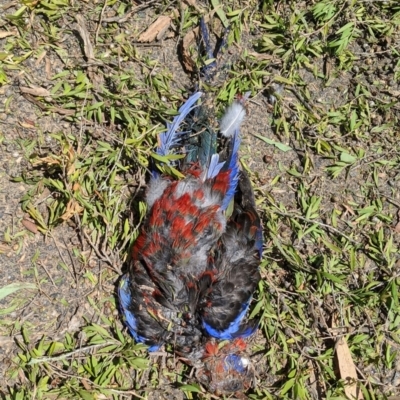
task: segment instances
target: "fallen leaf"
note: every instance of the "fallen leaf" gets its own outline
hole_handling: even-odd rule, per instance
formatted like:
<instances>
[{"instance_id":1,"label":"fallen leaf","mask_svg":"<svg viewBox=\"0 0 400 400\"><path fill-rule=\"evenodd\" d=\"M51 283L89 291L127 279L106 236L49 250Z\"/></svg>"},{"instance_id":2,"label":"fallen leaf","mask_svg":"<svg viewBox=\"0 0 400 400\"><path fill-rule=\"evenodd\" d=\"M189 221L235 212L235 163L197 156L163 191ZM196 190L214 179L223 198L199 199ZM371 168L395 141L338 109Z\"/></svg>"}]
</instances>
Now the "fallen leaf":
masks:
<instances>
[{"instance_id":1,"label":"fallen leaf","mask_svg":"<svg viewBox=\"0 0 400 400\"><path fill-rule=\"evenodd\" d=\"M13 249L7 244L2 242L0 242L0 254L6 253L7 252Z\"/></svg>"},{"instance_id":2,"label":"fallen leaf","mask_svg":"<svg viewBox=\"0 0 400 400\"><path fill-rule=\"evenodd\" d=\"M38 57L35 63L36 66L39 66L42 61L45 57L47 53L47 52L45 49Z\"/></svg>"},{"instance_id":3,"label":"fallen leaf","mask_svg":"<svg viewBox=\"0 0 400 400\"><path fill-rule=\"evenodd\" d=\"M93 47L90 40L90 35L86 25L86 23L82 15L77 14L75 17L77 21L77 23L76 27L83 41L84 46L84 50L86 58L90 61L94 60L95 58Z\"/></svg>"},{"instance_id":4,"label":"fallen leaf","mask_svg":"<svg viewBox=\"0 0 400 400\"><path fill-rule=\"evenodd\" d=\"M358 379L356 370L351 354L350 350L344 337L342 337L337 340L336 345L336 354L340 375L341 379L342 379L346 382L345 391L346 395L351 399L355 399L360 400L364 398L361 391L357 386L357 381Z\"/></svg>"},{"instance_id":5,"label":"fallen leaf","mask_svg":"<svg viewBox=\"0 0 400 400\"><path fill-rule=\"evenodd\" d=\"M258 60L272 60L276 58L276 56L264 53L259 53L250 51L248 54L253 57L257 59Z\"/></svg>"},{"instance_id":6,"label":"fallen leaf","mask_svg":"<svg viewBox=\"0 0 400 400\"><path fill-rule=\"evenodd\" d=\"M22 221L22 225L29 231L35 234L37 234L39 232L36 224L33 222L27 219L23 219Z\"/></svg>"},{"instance_id":7,"label":"fallen leaf","mask_svg":"<svg viewBox=\"0 0 400 400\"><path fill-rule=\"evenodd\" d=\"M51 94L47 89L39 87L34 86L30 87L23 87L24 86L20 87L20 92L36 96L45 97L51 96Z\"/></svg>"},{"instance_id":8,"label":"fallen leaf","mask_svg":"<svg viewBox=\"0 0 400 400\"><path fill-rule=\"evenodd\" d=\"M139 42L151 42L155 40L155 39L160 40L164 35L166 31L170 26L171 22L171 17L169 16L160 16L154 23L149 26L147 30L140 35L138 39Z\"/></svg>"},{"instance_id":9,"label":"fallen leaf","mask_svg":"<svg viewBox=\"0 0 400 400\"><path fill-rule=\"evenodd\" d=\"M24 121L20 121L19 124L23 127L29 129L35 129L35 122L27 118L25 118Z\"/></svg>"},{"instance_id":10,"label":"fallen leaf","mask_svg":"<svg viewBox=\"0 0 400 400\"><path fill-rule=\"evenodd\" d=\"M348 398L354 400L363 400L364 398L360 388L357 385L358 378L356 368L349 348L346 340L344 336L341 336L336 338L335 352L337 364L340 376L341 379L345 381L345 393ZM335 318L332 318L332 332L333 336L336 336L334 327L336 328Z\"/></svg>"},{"instance_id":11,"label":"fallen leaf","mask_svg":"<svg viewBox=\"0 0 400 400\"><path fill-rule=\"evenodd\" d=\"M196 5L196 1L194 0L185 0L185 4L186 3L190 6L195 7Z\"/></svg>"},{"instance_id":12,"label":"fallen leaf","mask_svg":"<svg viewBox=\"0 0 400 400\"><path fill-rule=\"evenodd\" d=\"M92 64L95 60L95 55L94 48L91 42L91 36L88 30L86 22L83 16L78 13L75 17L77 24L75 25L78 32L81 37L83 42L84 52L88 62ZM93 65L88 65L87 69L88 71L88 75L91 80L93 84L94 88L99 88L103 80L103 76L97 73L97 68Z\"/></svg>"},{"instance_id":13,"label":"fallen leaf","mask_svg":"<svg viewBox=\"0 0 400 400\"><path fill-rule=\"evenodd\" d=\"M76 200L72 199L70 199L66 207L66 211L64 213L61 217L62 220L66 221L72 218L73 216L77 214L81 214L83 212L83 208Z\"/></svg>"},{"instance_id":14,"label":"fallen leaf","mask_svg":"<svg viewBox=\"0 0 400 400\"><path fill-rule=\"evenodd\" d=\"M81 379L81 382L85 389L89 391L92 390L92 387L89 381L85 379Z\"/></svg>"},{"instance_id":15,"label":"fallen leaf","mask_svg":"<svg viewBox=\"0 0 400 400\"><path fill-rule=\"evenodd\" d=\"M35 166L39 166L43 164L54 165L59 165L60 163L61 162L57 159L50 156L46 157L44 157L33 160L32 161L32 165Z\"/></svg>"},{"instance_id":16,"label":"fallen leaf","mask_svg":"<svg viewBox=\"0 0 400 400\"><path fill-rule=\"evenodd\" d=\"M315 372L315 369L311 360L309 360L308 363L309 379L308 377L309 384L311 388L314 393L318 393L318 384L320 384L320 383Z\"/></svg>"},{"instance_id":17,"label":"fallen leaf","mask_svg":"<svg viewBox=\"0 0 400 400\"><path fill-rule=\"evenodd\" d=\"M75 110L70 110L58 107L51 107L47 109L52 112L56 112L63 115L75 115Z\"/></svg>"},{"instance_id":18,"label":"fallen leaf","mask_svg":"<svg viewBox=\"0 0 400 400\"><path fill-rule=\"evenodd\" d=\"M18 32L16 31L0 31L0 39L5 38L9 36L14 36L18 35Z\"/></svg>"},{"instance_id":19,"label":"fallen leaf","mask_svg":"<svg viewBox=\"0 0 400 400\"><path fill-rule=\"evenodd\" d=\"M186 71L191 73L195 71L196 69L196 65L191 56L190 53L187 48L182 45L181 50L181 54L182 62L183 66Z\"/></svg>"}]
</instances>

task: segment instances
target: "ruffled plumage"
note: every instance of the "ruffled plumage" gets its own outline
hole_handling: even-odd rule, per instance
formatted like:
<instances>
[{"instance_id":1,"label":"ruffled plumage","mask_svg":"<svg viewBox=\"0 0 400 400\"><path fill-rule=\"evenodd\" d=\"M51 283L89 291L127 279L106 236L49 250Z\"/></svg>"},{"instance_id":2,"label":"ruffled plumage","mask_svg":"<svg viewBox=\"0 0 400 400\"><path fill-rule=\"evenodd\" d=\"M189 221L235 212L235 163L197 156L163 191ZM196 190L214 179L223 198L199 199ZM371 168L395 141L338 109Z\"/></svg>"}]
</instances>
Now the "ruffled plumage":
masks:
<instances>
[{"instance_id":1,"label":"ruffled plumage","mask_svg":"<svg viewBox=\"0 0 400 400\"><path fill-rule=\"evenodd\" d=\"M148 212L137 239L132 248L128 272L121 278L118 290L120 307L126 324L135 341L148 345L151 352L167 343L190 364L198 367L198 380L216 393L233 392L250 387L253 375L249 359L242 355L245 345L242 339L251 335L257 328L257 320L248 321L247 312L260 279L259 266L262 249L262 231L249 178L239 165L240 126L245 117L244 100L234 101L221 120L221 131L219 135L206 124L200 129L198 124L200 92L195 92L180 108L177 115L164 133L160 135L156 155L161 161L153 167L146 197ZM234 341L222 351L215 351L218 339ZM178 170L184 178L180 179L166 171ZM227 216L228 207L233 201L232 214ZM177 154L182 157L168 157Z\"/></svg>"}]
</instances>

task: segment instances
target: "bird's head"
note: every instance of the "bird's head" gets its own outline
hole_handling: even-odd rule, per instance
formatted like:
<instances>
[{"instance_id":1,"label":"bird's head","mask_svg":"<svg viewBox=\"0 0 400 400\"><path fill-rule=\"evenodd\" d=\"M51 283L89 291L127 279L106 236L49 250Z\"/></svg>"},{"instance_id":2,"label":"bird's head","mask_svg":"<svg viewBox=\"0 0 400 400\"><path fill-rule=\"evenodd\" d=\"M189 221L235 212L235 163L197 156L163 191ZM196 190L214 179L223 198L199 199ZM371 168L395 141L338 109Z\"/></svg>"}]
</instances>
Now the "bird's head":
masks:
<instances>
[{"instance_id":1,"label":"bird's head","mask_svg":"<svg viewBox=\"0 0 400 400\"><path fill-rule=\"evenodd\" d=\"M254 368L249 358L245 354L246 348L246 344L242 339L238 339L233 342L226 344L218 344L214 342L208 342L205 347L206 348L203 359L203 366L197 370L196 375L198 381L206 387L209 391L219 395L235 393L238 398L244 392L253 386L255 375Z\"/></svg>"}]
</instances>

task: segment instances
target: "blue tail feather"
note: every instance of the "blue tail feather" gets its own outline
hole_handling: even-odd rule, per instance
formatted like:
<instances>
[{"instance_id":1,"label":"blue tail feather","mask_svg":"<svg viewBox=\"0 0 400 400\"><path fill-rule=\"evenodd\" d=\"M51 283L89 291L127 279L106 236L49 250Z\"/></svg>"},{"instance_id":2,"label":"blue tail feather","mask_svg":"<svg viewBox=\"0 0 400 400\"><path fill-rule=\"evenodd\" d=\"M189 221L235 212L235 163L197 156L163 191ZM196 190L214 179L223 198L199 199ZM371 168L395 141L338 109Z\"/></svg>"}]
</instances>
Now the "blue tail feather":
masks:
<instances>
[{"instance_id":1,"label":"blue tail feather","mask_svg":"<svg viewBox=\"0 0 400 400\"><path fill-rule=\"evenodd\" d=\"M207 26L203 17L200 20L200 29L203 43L206 54L207 60L211 60L215 57L211 48L209 33ZM216 60L215 60L210 63L206 64L201 70L201 72L205 77L206 79L210 79L212 77L217 65Z\"/></svg>"},{"instance_id":2,"label":"blue tail feather","mask_svg":"<svg viewBox=\"0 0 400 400\"><path fill-rule=\"evenodd\" d=\"M159 135L160 142L160 146L156 150L157 154L164 156L168 155L172 147L178 145L180 140L181 135L185 132L178 132L179 127L191 111L196 107L196 103L202 95L202 92L196 92L182 105L178 111L178 115L175 116L172 123L167 123L167 131Z\"/></svg>"},{"instance_id":3,"label":"blue tail feather","mask_svg":"<svg viewBox=\"0 0 400 400\"><path fill-rule=\"evenodd\" d=\"M213 154L210 160L210 161L207 172L206 179L211 179L217 176L226 163L224 162L219 162L219 155L217 154Z\"/></svg>"},{"instance_id":4,"label":"blue tail feather","mask_svg":"<svg viewBox=\"0 0 400 400\"><path fill-rule=\"evenodd\" d=\"M200 26L201 34L207 57L208 61L214 57L213 52L211 48L210 41L209 32L207 26L203 17L200 20ZM213 64L216 64L215 60Z\"/></svg>"},{"instance_id":5,"label":"blue tail feather","mask_svg":"<svg viewBox=\"0 0 400 400\"><path fill-rule=\"evenodd\" d=\"M236 129L234 135L232 139L233 141L232 148L229 161L223 168L230 170L230 180L229 178L230 183L229 187L221 206L222 210L226 210L230 203L233 198L237 188L239 176L239 149L241 141L239 129Z\"/></svg>"}]
</instances>

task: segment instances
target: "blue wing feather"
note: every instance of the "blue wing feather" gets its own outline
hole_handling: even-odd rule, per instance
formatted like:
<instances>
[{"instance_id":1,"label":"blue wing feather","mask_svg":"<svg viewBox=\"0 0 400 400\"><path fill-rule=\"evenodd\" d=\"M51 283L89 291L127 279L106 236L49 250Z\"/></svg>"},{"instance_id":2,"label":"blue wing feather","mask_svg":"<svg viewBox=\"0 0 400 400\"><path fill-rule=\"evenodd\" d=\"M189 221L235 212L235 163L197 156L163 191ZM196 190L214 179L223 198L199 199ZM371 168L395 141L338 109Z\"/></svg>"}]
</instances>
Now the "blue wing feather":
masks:
<instances>
[{"instance_id":1,"label":"blue wing feather","mask_svg":"<svg viewBox=\"0 0 400 400\"><path fill-rule=\"evenodd\" d=\"M196 107L196 103L202 95L202 92L196 92L182 105L178 111L178 115L175 116L172 123L167 123L167 131L159 135L160 142L160 146L156 150L157 154L164 156L168 155L171 148L179 143L181 135L186 133L184 132L178 132L179 127L190 112Z\"/></svg>"},{"instance_id":2,"label":"blue wing feather","mask_svg":"<svg viewBox=\"0 0 400 400\"><path fill-rule=\"evenodd\" d=\"M118 294L120 307L127 327L130 333L136 342L145 344L148 339L138 334L137 329L137 319L133 313L129 310L129 306L131 302L131 294L129 288L129 277L126 273L121 279L118 288ZM160 345L153 345L148 348L149 352L156 351L160 348Z\"/></svg>"},{"instance_id":3,"label":"blue wing feather","mask_svg":"<svg viewBox=\"0 0 400 400\"><path fill-rule=\"evenodd\" d=\"M224 210L226 210L234 196L237 188L239 177L239 149L241 141L239 129L236 129L234 135L232 139L233 141L231 153L229 162L227 164L224 168L230 170L229 187L227 192L222 203L221 208Z\"/></svg>"},{"instance_id":4,"label":"blue wing feather","mask_svg":"<svg viewBox=\"0 0 400 400\"><path fill-rule=\"evenodd\" d=\"M202 321L203 327L209 335L218 339L223 340L232 340L238 338L245 338L250 336L254 333L258 326L258 324L252 325L242 325L242 321L247 313L251 300L251 297L245 305L244 303L243 309L231 323L227 329L219 331L213 327L204 320Z\"/></svg>"}]
</instances>

